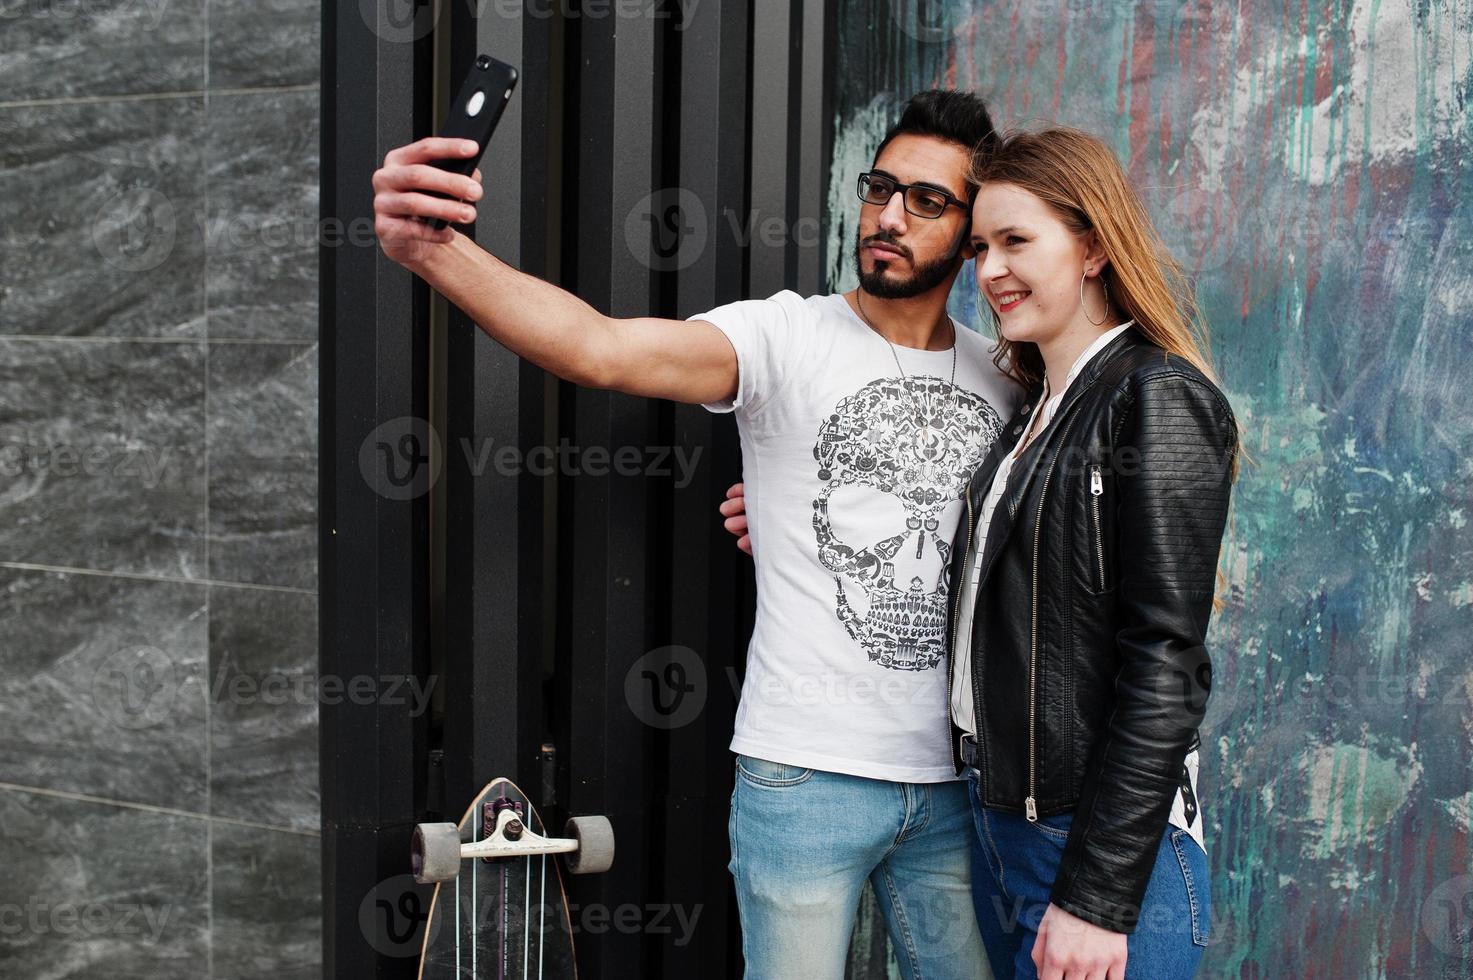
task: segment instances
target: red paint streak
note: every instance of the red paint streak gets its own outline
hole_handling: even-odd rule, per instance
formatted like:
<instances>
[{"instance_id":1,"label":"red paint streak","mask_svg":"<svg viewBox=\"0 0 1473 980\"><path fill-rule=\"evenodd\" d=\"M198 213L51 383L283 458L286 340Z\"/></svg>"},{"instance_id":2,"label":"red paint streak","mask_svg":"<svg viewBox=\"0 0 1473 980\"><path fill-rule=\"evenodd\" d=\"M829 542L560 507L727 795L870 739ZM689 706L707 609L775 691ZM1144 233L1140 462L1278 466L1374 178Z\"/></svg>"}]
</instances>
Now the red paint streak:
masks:
<instances>
[{"instance_id":1,"label":"red paint streak","mask_svg":"<svg viewBox=\"0 0 1473 980\"><path fill-rule=\"evenodd\" d=\"M1317 103L1322 102L1331 95L1332 90L1335 47L1326 36L1320 48L1320 55L1316 71L1313 99ZM1326 0L1320 12L1321 23L1336 23L1337 14L1333 0Z\"/></svg>"},{"instance_id":2,"label":"red paint streak","mask_svg":"<svg viewBox=\"0 0 1473 980\"><path fill-rule=\"evenodd\" d=\"M1321 264L1319 260L1318 233L1311 229L1311 238L1306 243L1306 252L1305 261L1307 267L1305 289L1305 319L1309 320L1309 312L1312 306L1317 284L1321 275Z\"/></svg>"},{"instance_id":3,"label":"red paint streak","mask_svg":"<svg viewBox=\"0 0 1473 980\"><path fill-rule=\"evenodd\" d=\"M1295 79L1295 86L1290 98L1285 100L1287 105L1297 108L1303 107L1303 94L1308 71L1307 57L1302 48L1296 56L1297 70L1294 75ZM1308 21L1308 0L1300 0L1300 38L1306 38L1309 32ZM1296 143L1300 139L1296 135Z\"/></svg>"},{"instance_id":4,"label":"red paint streak","mask_svg":"<svg viewBox=\"0 0 1473 980\"><path fill-rule=\"evenodd\" d=\"M1055 62L1056 72L1050 110L1050 118L1058 120L1060 111L1063 85L1066 75L1068 58L1066 41L1068 36L1067 30L1060 28L1056 36Z\"/></svg>"},{"instance_id":5,"label":"red paint streak","mask_svg":"<svg viewBox=\"0 0 1473 980\"><path fill-rule=\"evenodd\" d=\"M1347 220L1352 220L1358 204L1360 187L1360 167L1346 167L1342 169L1344 175L1342 201L1343 208L1341 212Z\"/></svg>"},{"instance_id":6,"label":"red paint streak","mask_svg":"<svg viewBox=\"0 0 1473 980\"><path fill-rule=\"evenodd\" d=\"M1346 948L1352 944L1348 942L1331 940L1332 953L1330 966L1325 975L1329 977L1347 977L1352 974L1344 962ZM1347 910L1342 907L1338 912L1336 925L1332 932L1332 938L1344 935L1353 935L1354 924L1348 921ZM1355 966L1364 966L1358 962Z\"/></svg>"},{"instance_id":7,"label":"red paint streak","mask_svg":"<svg viewBox=\"0 0 1473 980\"><path fill-rule=\"evenodd\" d=\"M1150 86L1154 56L1154 23L1151 17L1138 15L1131 53L1131 97L1129 131L1131 151L1130 168L1132 175L1137 178L1144 178L1144 161L1136 152L1136 147L1147 147L1150 107Z\"/></svg>"},{"instance_id":8,"label":"red paint streak","mask_svg":"<svg viewBox=\"0 0 1473 980\"><path fill-rule=\"evenodd\" d=\"M1311 903L1304 931L1301 937L1295 937L1292 930L1285 930L1283 941L1294 946L1285 951L1290 955L1285 958L1285 962L1293 962L1294 947L1311 949L1318 948L1316 940L1319 934L1319 927L1318 916L1319 908L1317 904ZM1298 890L1296 886L1295 891L1297 896Z\"/></svg>"},{"instance_id":9,"label":"red paint streak","mask_svg":"<svg viewBox=\"0 0 1473 980\"><path fill-rule=\"evenodd\" d=\"M1195 10L1190 9L1183 12L1180 19L1182 25L1179 31L1177 47L1178 77L1187 80L1193 79L1193 74L1188 70L1191 64L1194 45L1196 15Z\"/></svg>"},{"instance_id":10,"label":"red paint streak","mask_svg":"<svg viewBox=\"0 0 1473 980\"><path fill-rule=\"evenodd\" d=\"M1128 57L1122 57L1117 71L1117 102L1115 110L1117 116L1124 115L1126 110L1125 99L1129 77L1127 70Z\"/></svg>"},{"instance_id":11,"label":"red paint streak","mask_svg":"<svg viewBox=\"0 0 1473 980\"><path fill-rule=\"evenodd\" d=\"M1031 81L1042 46L1042 42L1038 35L1034 36L1024 44L1024 64L1027 70L1027 76ZM1028 113L1031 102L1032 86L1028 85L1024 90L1022 107L1025 115Z\"/></svg>"},{"instance_id":12,"label":"red paint streak","mask_svg":"<svg viewBox=\"0 0 1473 980\"><path fill-rule=\"evenodd\" d=\"M1018 77L1019 73L1016 69L1013 46L1007 45L1008 61L1007 66L1008 80L1004 104L1006 117L1010 120L1014 117L1013 106L1014 80ZM1019 25L1021 17L1021 4L1013 8L1005 36L1009 38L1017 37L1019 33Z\"/></svg>"}]
</instances>

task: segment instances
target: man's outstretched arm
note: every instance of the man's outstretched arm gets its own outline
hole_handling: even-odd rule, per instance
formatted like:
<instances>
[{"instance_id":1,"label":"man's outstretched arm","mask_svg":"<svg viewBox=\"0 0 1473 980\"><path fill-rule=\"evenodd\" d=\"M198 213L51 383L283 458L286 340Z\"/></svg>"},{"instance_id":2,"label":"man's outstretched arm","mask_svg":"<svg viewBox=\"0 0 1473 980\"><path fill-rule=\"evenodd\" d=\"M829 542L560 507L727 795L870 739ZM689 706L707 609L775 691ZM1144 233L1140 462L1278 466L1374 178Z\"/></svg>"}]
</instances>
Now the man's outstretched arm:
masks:
<instances>
[{"instance_id":1,"label":"man's outstretched arm","mask_svg":"<svg viewBox=\"0 0 1473 980\"><path fill-rule=\"evenodd\" d=\"M475 143L460 139L427 138L389 152L373 177L376 234L386 255L423 278L506 348L560 377L581 385L688 403L716 402L736 395L739 367L730 341L711 323L646 317L615 319L598 312L575 295L509 266L451 227L435 229L417 218L436 217L465 224L476 216L472 202L481 198L480 171L467 178L430 165L432 160L474 155ZM438 191L465 199L461 202L432 196L425 191Z\"/></svg>"}]
</instances>

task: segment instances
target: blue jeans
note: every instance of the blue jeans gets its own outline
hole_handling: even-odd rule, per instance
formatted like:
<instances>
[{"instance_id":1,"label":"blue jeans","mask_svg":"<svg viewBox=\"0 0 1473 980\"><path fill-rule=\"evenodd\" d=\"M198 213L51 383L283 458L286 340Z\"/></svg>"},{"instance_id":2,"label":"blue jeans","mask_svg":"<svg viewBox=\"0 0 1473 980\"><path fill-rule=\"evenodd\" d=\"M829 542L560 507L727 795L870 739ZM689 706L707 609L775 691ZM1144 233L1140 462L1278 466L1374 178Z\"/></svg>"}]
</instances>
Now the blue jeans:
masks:
<instances>
[{"instance_id":1,"label":"blue jeans","mask_svg":"<svg viewBox=\"0 0 1473 980\"><path fill-rule=\"evenodd\" d=\"M1034 980L1038 974L1031 958L1037 929L1047 907L1072 820L1072 813L1043 817L1031 824L1024 816L987 807L979 801L976 770L967 770L974 824L973 884L977 918L996 980ZM1195 974L1208 938L1211 908L1209 867L1205 853L1187 831L1168 824L1142 904L1138 924L1127 940L1126 980L1188 980Z\"/></svg>"},{"instance_id":2,"label":"blue jeans","mask_svg":"<svg viewBox=\"0 0 1473 980\"><path fill-rule=\"evenodd\" d=\"M746 976L758 980L842 980L863 884L869 879L885 920L902 975L909 980L988 979L989 975L971 900L971 813L964 781L929 784L898 783L785 765L739 755L730 816L731 862L741 922Z\"/></svg>"}]
</instances>

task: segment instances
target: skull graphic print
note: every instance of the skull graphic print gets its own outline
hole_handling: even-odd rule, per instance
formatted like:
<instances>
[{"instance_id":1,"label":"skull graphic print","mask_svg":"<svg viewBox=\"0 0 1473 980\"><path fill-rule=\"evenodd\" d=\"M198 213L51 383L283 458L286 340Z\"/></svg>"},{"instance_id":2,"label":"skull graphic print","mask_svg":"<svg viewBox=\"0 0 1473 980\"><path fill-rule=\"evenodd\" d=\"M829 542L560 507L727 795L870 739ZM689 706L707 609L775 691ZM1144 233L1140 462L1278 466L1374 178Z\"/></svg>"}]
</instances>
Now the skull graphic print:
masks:
<instances>
[{"instance_id":1,"label":"skull graphic print","mask_svg":"<svg viewBox=\"0 0 1473 980\"><path fill-rule=\"evenodd\" d=\"M813 451L823 485L812 506L819 561L835 576L835 615L873 663L897 670L918 671L936 668L945 652L947 572L952 526L941 532L940 515L961 496L969 480L1002 429L1002 419L984 398L934 376L875 379L842 400L821 424ZM891 515L893 531L868 542L844 539L844 506Z\"/></svg>"}]
</instances>

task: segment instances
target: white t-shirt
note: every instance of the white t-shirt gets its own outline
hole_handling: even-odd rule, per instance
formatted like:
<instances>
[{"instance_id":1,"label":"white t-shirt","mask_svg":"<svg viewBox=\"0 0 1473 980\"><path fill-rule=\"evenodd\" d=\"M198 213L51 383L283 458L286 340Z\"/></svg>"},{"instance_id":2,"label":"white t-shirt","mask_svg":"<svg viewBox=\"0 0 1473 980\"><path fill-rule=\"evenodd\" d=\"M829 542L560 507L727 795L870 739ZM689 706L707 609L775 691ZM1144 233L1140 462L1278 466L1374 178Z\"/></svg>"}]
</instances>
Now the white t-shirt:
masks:
<instances>
[{"instance_id":1,"label":"white t-shirt","mask_svg":"<svg viewBox=\"0 0 1473 980\"><path fill-rule=\"evenodd\" d=\"M805 298L785 289L767 299L734 302L691 318L712 322L729 338L738 356L739 382L735 398L703 406L714 412L735 411L741 440L747 517L755 564L758 605L731 750L801 767L895 781L938 782L956 779L950 755L945 655L948 551L963 509L962 492L1025 392L992 363L993 342L968 328L956 329L955 386L950 383L954 352L892 347L858 317L840 293Z\"/></svg>"}]
</instances>

